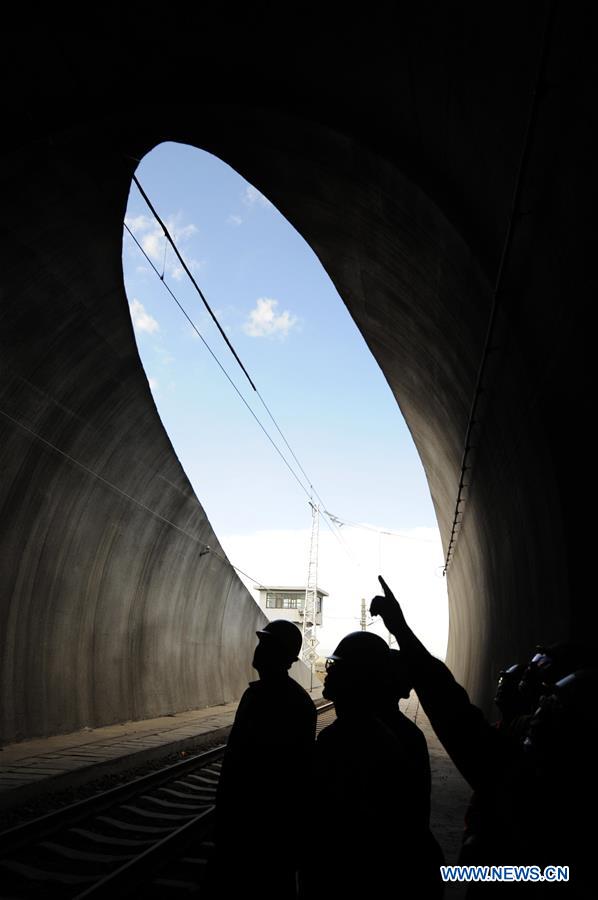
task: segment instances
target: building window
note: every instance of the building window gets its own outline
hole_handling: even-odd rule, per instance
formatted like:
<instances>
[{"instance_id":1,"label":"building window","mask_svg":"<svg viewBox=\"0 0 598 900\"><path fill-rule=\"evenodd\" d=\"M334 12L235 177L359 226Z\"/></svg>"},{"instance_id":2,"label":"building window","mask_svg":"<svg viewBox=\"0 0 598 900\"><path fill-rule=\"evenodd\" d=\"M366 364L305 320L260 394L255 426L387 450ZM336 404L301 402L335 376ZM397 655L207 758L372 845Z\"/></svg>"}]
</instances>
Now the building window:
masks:
<instances>
[{"instance_id":1,"label":"building window","mask_svg":"<svg viewBox=\"0 0 598 900\"><path fill-rule=\"evenodd\" d=\"M266 608L275 609L302 609L304 604L304 595L296 592L267 592L266 597Z\"/></svg>"}]
</instances>

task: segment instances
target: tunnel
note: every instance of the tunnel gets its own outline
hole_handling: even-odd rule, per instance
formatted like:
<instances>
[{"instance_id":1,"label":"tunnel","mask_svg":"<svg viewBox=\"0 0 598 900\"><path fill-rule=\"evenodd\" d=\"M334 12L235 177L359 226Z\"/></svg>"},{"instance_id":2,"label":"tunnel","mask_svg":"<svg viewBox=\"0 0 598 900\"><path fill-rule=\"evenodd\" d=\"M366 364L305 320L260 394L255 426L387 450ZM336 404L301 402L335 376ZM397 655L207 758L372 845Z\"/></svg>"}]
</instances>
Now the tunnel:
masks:
<instances>
[{"instance_id":1,"label":"tunnel","mask_svg":"<svg viewBox=\"0 0 598 900\"><path fill-rule=\"evenodd\" d=\"M136 349L123 281L121 258L123 221L133 174L142 157L164 140L186 143L219 156L271 200L316 252L389 383L423 462L443 541L450 612L448 664L475 702L487 708L499 666L529 657L538 642L586 638L593 633L593 608L583 581L591 556L587 518L593 469L587 457L593 336L587 320L592 300L596 181L595 77L589 7L561 3L504 5L423 3L382 5L343 16L321 11L316 20L264 3L240 12L232 23L213 10L173 11L159 27L125 10L116 15L91 10L85 28L54 20L46 29L14 31L6 39L4 55L2 205L1 553L0 557L1 741L8 742L224 703L239 697L251 675L252 635L264 616L227 561L161 423Z\"/></svg>"}]
</instances>

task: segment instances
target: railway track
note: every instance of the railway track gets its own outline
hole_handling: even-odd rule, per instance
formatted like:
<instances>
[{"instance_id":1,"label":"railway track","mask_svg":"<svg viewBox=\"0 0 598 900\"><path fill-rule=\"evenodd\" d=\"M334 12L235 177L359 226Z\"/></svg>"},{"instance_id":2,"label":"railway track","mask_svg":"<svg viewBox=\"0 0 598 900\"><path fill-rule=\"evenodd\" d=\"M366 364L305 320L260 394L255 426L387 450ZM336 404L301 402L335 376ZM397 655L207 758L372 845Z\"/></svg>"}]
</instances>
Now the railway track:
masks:
<instances>
[{"instance_id":1,"label":"railway track","mask_svg":"<svg viewBox=\"0 0 598 900\"><path fill-rule=\"evenodd\" d=\"M215 796L225 744L0 833L0 897L4 900L21 900L40 897L82 898L126 897L142 885L144 899L198 895L206 865L213 848ZM318 731L334 718L333 704L318 707Z\"/></svg>"}]
</instances>

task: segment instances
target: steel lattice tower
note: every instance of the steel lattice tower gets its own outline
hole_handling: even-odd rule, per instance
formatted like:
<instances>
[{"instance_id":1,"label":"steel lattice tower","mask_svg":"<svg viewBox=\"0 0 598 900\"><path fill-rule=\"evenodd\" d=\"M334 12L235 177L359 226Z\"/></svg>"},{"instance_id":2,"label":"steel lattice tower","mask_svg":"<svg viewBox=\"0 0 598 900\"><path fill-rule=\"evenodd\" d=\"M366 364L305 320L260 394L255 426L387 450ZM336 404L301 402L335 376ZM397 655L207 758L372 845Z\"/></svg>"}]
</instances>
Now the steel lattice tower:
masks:
<instances>
[{"instance_id":1,"label":"steel lattice tower","mask_svg":"<svg viewBox=\"0 0 598 900\"><path fill-rule=\"evenodd\" d=\"M319 536L319 522L320 512L319 507L309 500L312 512L312 525L308 571L304 604L302 633L303 637L303 659L310 668L312 673L312 685L314 664L318 656L316 649L319 642L316 635L317 627L317 583Z\"/></svg>"}]
</instances>

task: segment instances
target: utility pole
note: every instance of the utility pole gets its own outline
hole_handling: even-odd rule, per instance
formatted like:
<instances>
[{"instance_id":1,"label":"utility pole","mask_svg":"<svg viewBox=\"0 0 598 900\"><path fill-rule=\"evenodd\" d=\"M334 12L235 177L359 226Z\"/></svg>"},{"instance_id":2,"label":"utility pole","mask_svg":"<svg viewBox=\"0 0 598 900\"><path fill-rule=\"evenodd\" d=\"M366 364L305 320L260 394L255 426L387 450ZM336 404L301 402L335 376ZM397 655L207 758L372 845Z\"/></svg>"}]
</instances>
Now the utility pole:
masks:
<instances>
[{"instance_id":1,"label":"utility pole","mask_svg":"<svg viewBox=\"0 0 598 900\"><path fill-rule=\"evenodd\" d=\"M365 598L361 598L361 606L360 627L362 631L366 631L373 623L373 618L368 621L367 614L367 607Z\"/></svg>"},{"instance_id":2,"label":"utility pole","mask_svg":"<svg viewBox=\"0 0 598 900\"><path fill-rule=\"evenodd\" d=\"M312 512L312 526L307 580L303 616L303 625L302 629L303 641L303 659L310 668L310 690L313 690L313 676L315 662L318 656L316 649L318 642L316 634L317 626L317 605L318 601L317 588L319 533L319 507L309 500Z\"/></svg>"}]
</instances>

